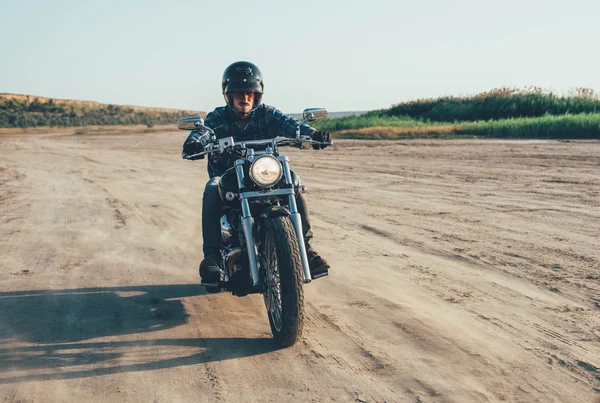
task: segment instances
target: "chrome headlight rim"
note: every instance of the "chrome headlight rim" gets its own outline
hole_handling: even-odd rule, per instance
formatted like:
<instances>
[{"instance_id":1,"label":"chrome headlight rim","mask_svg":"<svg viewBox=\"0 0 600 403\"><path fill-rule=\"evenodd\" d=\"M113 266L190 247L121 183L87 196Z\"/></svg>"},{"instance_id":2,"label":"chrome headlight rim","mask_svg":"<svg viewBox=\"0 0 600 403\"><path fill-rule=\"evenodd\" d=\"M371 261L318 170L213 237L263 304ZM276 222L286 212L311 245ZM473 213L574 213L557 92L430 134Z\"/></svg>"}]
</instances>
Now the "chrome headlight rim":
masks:
<instances>
[{"instance_id":1,"label":"chrome headlight rim","mask_svg":"<svg viewBox=\"0 0 600 403\"><path fill-rule=\"evenodd\" d=\"M271 187L279 182L283 175L283 169L281 164L277 158L268 155L264 155L254 160L250 166L249 173L251 178L258 186L263 187ZM259 169L261 164L272 163L271 161L275 162L276 165L273 165L273 167L277 167L277 172L276 179L271 180L267 182L260 180L255 173L255 169Z\"/></svg>"}]
</instances>

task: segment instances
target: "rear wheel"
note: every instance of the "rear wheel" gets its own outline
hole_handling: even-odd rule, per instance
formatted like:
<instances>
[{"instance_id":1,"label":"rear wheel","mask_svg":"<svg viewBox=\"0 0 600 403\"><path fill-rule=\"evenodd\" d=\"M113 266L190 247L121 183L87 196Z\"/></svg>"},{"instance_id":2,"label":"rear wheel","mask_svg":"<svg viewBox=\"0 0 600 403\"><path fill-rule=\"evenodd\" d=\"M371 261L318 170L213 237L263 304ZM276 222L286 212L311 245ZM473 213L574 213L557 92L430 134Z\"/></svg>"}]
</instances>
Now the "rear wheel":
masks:
<instances>
[{"instance_id":1,"label":"rear wheel","mask_svg":"<svg viewBox=\"0 0 600 403\"><path fill-rule=\"evenodd\" d=\"M300 337L302 332L304 315L303 285L303 272L299 249L294 228L288 217L274 217L266 220L264 226L265 233L261 256L261 263L265 286L264 299L273 336L277 343L285 347L293 345Z\"/></svg>"}]
</instances>

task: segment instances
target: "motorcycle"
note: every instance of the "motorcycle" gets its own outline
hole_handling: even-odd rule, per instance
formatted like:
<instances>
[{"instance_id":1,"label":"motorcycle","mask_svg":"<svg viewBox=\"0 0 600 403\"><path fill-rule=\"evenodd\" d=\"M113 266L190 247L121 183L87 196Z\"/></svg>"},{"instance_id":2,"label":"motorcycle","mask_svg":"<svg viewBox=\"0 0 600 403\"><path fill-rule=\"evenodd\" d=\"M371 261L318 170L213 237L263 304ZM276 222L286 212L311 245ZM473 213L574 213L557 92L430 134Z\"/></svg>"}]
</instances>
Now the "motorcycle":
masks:
<instances>
[{"instance_id":1,"label":"motorcycle","mask_svg":"<svg viewBox=\"0 0 600 403\"><path fill-rule=\"evenodd\" d=\"M237 296L259 293L263 295L273 336L277 343L286 347L295 344L302 334L304 314L303 285L316 279L311 276L303 234L301 218L296 205L296 192L305 192L304 185L295 186L288 157L279 154L279 147L315 148L326 143L312 140L309 136L300 136L301 123L327 118L327 110L319 108L304 109L303 119L298 125L295 138L283 137L244 141L236 141L231 137L217 139L213 130L205 126L201 117L185 118L177 121L180 130L194 130L210 134L211 141L201 153L183 156L187 159L194 160L211 153L226 153L235 160L235 165L224 173L219 182L219 192L224 204L221 219L221 243L220 280L215 283L201 283L207 291L215 293L223 289Z\"/></svg>"}]
</instances>

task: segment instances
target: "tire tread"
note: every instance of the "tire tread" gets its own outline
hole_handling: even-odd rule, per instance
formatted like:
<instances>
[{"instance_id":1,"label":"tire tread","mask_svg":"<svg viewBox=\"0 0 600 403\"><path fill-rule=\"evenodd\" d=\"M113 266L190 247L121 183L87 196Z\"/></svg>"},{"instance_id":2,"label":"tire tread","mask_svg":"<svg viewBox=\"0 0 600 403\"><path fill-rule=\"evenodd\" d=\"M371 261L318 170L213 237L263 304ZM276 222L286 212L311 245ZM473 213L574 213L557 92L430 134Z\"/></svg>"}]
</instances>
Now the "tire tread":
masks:
<instances>
[{"instance_id":1,"label":"tire tread","mask_svg":"<svg viewBox=\"0 0 600 403\"><path fill-rule=\"evenodd\" d=\"M304 315L303 274L301 257L294 228L289 217L274 217L266 220L266 230L271 232L275 244L279 269L282 304L282 329L278 332L274 327L269 318L273 335L278 344L287 347L295 344L300 339L303 329Z\"/></svg>"}]
</instances>

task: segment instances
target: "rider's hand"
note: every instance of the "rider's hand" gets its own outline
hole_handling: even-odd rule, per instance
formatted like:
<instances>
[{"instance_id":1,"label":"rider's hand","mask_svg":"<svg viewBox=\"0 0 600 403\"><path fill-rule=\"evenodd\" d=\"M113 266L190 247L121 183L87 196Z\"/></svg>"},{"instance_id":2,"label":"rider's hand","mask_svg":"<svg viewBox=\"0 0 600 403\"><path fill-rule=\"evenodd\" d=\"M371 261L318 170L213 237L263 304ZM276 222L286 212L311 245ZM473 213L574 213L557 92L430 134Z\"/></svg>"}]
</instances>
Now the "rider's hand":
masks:
<instances>
[{"instance_id":1,"label":"rider's hand","mask_svg":"<svg viewBox=\"0 0 600 403\"><path fill-rule=\"evenodd\" d=\"M331 141L331 134L328 132L320 131L316 131L311 136L314 141L317 141L325 143L330 143ZM317 150L318 149L323 149L329 145L330 144L313 144L313 149Z\"/></svg>"},{"instance_id":2,"label":"rider's hand","mask_svg":"<svg viewBox=\"0 0 600 403\"><path fill-rule=\"evenodd\" d=\"M200 152L204 151L204 147L198 140L192 139L184 144L183 149L183 154L187 155L191 155L200 153ZM199 159L204 159L206 155L202 155L195 158Z\"/></svg>"}]
</instances>

